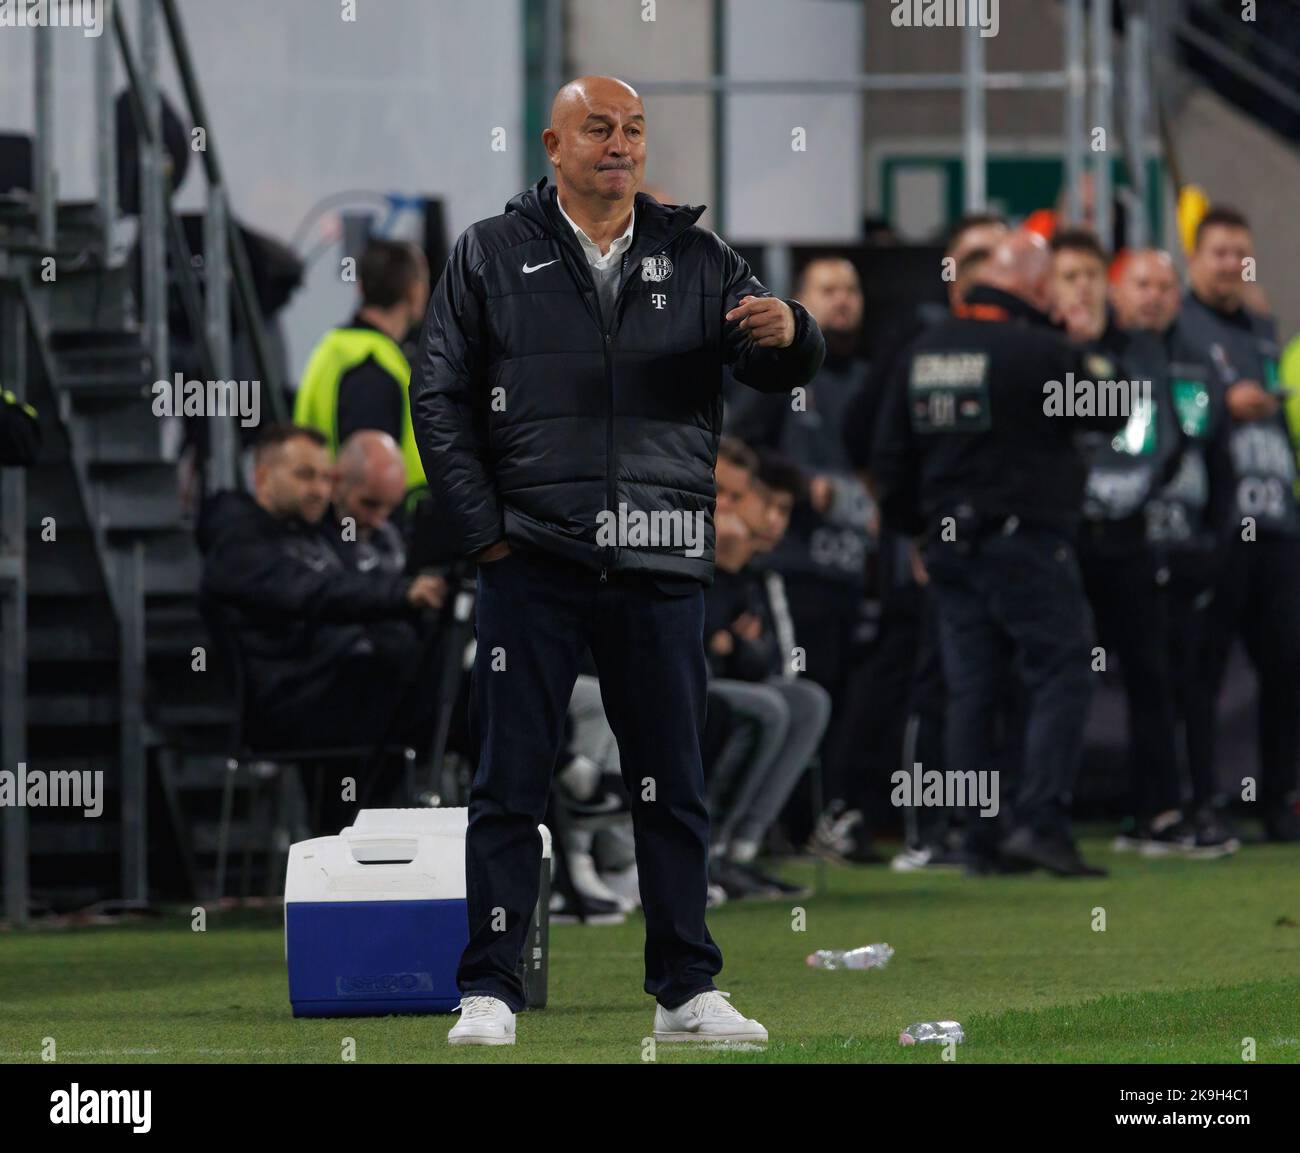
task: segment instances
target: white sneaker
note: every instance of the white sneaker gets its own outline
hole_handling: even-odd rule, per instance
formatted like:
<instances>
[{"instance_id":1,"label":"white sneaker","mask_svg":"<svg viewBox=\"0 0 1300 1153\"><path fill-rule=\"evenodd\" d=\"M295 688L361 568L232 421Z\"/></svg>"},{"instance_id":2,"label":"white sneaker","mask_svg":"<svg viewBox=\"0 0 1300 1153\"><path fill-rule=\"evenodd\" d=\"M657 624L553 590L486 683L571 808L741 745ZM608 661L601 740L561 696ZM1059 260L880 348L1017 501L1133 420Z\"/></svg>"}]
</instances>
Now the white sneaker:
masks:
<instances>
[{"instance_id":1,"label":"white sneaker","mask_svg":"<svg viewBox=\"0 0 1300 1153\"><path fill-rule=\"evenodd\" d=\"M622 893L614 891L596 870L593 856L588 852L575 853L571 851L566 858L571 883L580 895L589 899L611 902L624 912L631 912L637 908L638 903Z\"/></svg>"},{"instance_id":2,"label":"white sneaker","mask_svg":"<svg viewBox=\"0 0 1300 1153\"><path fill-rule=\"evenodd\" d=\"M755 1020L745 1018L726 1000L731 995L714 989L699 994L674 1010L668 1010L661 1005L657 1006L654 1021L654 1039L663 1042L691 1041L740 1042L767 1043L768 1035L766 1029Z\"/></svg>"},{"instance_id":3,"label":"white sneaker","mask_svg":"<svg viewBox=\"0 0 1300 1153\"><path fill-rule=\"evenodd\" d=\"M471 995L463 998L460 1004L460 1019L448 1034L448 1044L515 1045L515 1015L504 1001L489 995Z\"/></svg>"}]
</instances>

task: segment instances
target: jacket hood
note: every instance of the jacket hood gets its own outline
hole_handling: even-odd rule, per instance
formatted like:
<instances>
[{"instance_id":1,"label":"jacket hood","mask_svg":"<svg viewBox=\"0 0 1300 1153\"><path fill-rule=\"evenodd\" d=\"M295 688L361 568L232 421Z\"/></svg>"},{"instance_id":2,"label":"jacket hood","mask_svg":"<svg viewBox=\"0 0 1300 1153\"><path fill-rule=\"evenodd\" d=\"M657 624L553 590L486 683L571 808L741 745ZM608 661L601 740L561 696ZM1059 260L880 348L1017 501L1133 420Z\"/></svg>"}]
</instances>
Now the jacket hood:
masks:
<instances>
[{"instance_id":1,"label":"jacket hood","mask_svg":"<svg viewBox=\"0 0 1300 1153\"><path fill-rule=\"evenodd\" d=\"M650 251L660 248L676 235L693 225L703 213L706 206L662 205L644 192L636 192L633 204L637 213L633 244ZM506 214L519 213L561 238L572 239L572 233L558 207L556 186L549 183L548 177L542 177L533 186L511 198L505 207Z\"/></svg>"}]
</instances>

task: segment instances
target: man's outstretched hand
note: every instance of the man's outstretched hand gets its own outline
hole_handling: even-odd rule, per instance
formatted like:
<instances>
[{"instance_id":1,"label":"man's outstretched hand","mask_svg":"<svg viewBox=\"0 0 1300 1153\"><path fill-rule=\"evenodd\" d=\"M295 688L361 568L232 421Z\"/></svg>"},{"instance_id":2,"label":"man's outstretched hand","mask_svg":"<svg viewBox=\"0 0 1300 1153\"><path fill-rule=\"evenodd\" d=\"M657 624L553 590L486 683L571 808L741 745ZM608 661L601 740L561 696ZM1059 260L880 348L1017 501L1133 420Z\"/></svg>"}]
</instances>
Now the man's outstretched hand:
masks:
<instances>
[{"instance_id":1,"label":"man's outstretched hand","mask_svg":"<svg viewBox=\"0 0 1300 1153\"><path fill-rule=\"evenodd\" d=\"M723 318L728 322L739 321L739 326L759 347L782 348L789 347L794 341L796 325L793 311L785 301L775 297L761 297L747 296Z\"/></svg>"}]
</instances>

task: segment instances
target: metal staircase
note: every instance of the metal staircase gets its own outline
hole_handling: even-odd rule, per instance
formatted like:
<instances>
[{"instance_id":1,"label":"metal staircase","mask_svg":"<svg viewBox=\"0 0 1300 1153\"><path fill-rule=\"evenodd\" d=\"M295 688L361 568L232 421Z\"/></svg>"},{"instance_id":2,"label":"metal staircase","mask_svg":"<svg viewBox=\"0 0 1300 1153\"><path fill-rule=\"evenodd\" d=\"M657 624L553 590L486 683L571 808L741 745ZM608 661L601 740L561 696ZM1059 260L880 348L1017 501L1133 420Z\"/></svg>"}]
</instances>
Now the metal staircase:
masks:
<instances>
[{"instance_id":1,"label":"metal staircase","mask_svg":"<svg viewBox=\"0 0 1300 1153\"><path fill-rule=\"evenodd\" d=\"M205 260L194 259L165 192L156 82L163 30L170 39L195 123L206 123L188 51L172 0L145 0L140 5L142 56L137 67L120 8L112 4L113 33L98 45L97 69L100 199L95 203L54 205L49 141L36 140L35 194L0 199L0 382L39 409L44 440L40 461L24 473L6 468L0 481L0 584L4 654L0 741L5 769L104 771L103 816L88 820L79 810L7 809L2 823L5 921L22 924L32 912L120 901L136 905L161 897L210 897L221 792L227 772L223 738L232 716L197 608L200 559L178 483L178 429L153 413L153 383L173 377L168 301L177 294L195 332L192 354L209 380L231 376L230 292L259 370L270 419L283 418L283 405L240 235L226 224L224 191L210 136L204 163L209 189ZM110 98L114 51L121 59L141 141L142 202L135 259L121 250L114 200L115 160ZM202 462L205 488L228 487L236 482L237 440L232 418L207 417L210 458ZM36 32L37 126L50 130L52 47ZM232 851L264 845L270 833L265 812L233 828Z\"/></svg>"}]
</instances>

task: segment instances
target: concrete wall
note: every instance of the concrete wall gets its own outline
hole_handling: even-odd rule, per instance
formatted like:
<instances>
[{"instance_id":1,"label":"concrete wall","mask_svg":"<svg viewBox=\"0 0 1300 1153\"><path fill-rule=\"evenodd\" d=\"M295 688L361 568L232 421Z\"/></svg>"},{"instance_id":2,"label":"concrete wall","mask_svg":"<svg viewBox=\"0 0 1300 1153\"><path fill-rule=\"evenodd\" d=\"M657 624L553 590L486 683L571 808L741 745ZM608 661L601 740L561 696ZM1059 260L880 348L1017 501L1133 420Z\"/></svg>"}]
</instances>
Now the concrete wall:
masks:
<instances>
[{"instance_id":1,"label":"concrete wall","mask_svg":"<svg viewBox=\"0 0 1300 1153\"><path fill-rule=\"evenodd\" d=\"M647 81L703 80L711 74L713 57L712 5L704 0L656 0L653 20L642 20L643 6L635 0L569 0L567 7L567 79L586 74L614 75L639 88ZM715 228L713 158L715 150L712 100L706 95L644 95L648 126L646 180L662 189L669 202L709 205L700 222L703 227Z\"/></svg>"},{"instance_id":2,"label":"concrete wall","mask_svg":"<svg viewBox=\"0 0 1300 1153\"><path fill-rule=\"evenodd\" d=\"M715 203L718 156L713 99L710 95L667 95L645 93L650 130L647 181L660 186L677 202L709 205L700 224L724 231L733 242L773 239L844 239L858 233L861 197L854 144L861 136L859 101L855 98L760 93L728 97L726 107L725 205L721 220ZM652 21L641 18L650 9L635 0L568 0L568 73L616 74L638 88L648 81L704 80L713 73L715 37L709 0L657 0ZM726 68L733 77L747 79L805 78L852 74L860 67L862 9L859 4L833 0L747 0L730 0L724 5ZM805 129L807 150L791 148L793 128Z\"/></svg>"},{"instance_id":3,"label":"concrete wall","mask_svg":"<svg viewBox=\"0 0 1300 1153\"><path fill-rule=\"evenodd\" d=\"M990 71L1051 71L1063 66L1063 14L1059 4L1045 0L1001 0L997 35L984 39L986 69ZM892 4L867 2L866 69L870 73L961 72L963 28L898 28L891 22ZM961 135L962 107L960 91L947 92L871 93L866 100L865 128L867 136ZM986 110L990 135L1008 141L1060 134L1064 112L1060 92L1025 93L993 92L986 94Z\"/></svg>"},{"instance_id":4,"label":"concrete wall","mask_svg":"<svg viewBox=\"0 0 1300 1153\"><path fill-rule=\"evenodd\" d=\"M1254 226L1258 281L1269 298L1278 322L1279 336L1284 343L1300 330L1300 228L1296 226L1298 194L1300 187L1300 154L1291 146L1206 89L1193 90L1173 118L1173 134L1183 170L1183 179L1202 186L1213 202L1232 205L1245 213Z\"/></svg>"},{"instance_id":5,"label":"concrete wall","mask_svg":"<svg viewBox=\"0 0 1300 1153\"><path fill-rule=\"evenodd\" d=\"M523 184L523 23L519 0L356 0L356 22L344 22L339 0L180 0L179 6L212 122L209 127L231 187L234 209L245 223L287 241L314 203L329 194L353 189L446 197L453 231L498 211ZM63 198L94 198L93 42L74 29L55 29L56 157ZM355 285L341 283L337 248L330 247L310 271L308 283L283 314L288 334L290 371L297 375L322 331L347 317L354 307ZM0 34L0 127L32 131L32 30L8 29ZM176 202L189 210L202 205L204 182L194 163ZM168 51L164 50L164 91L179 110L185 106ZM493 152L490 137L495 127L506 129L507 151ZM138 29L134 2L126 4L130 28Z\"/></svg>"}]
</instances>

